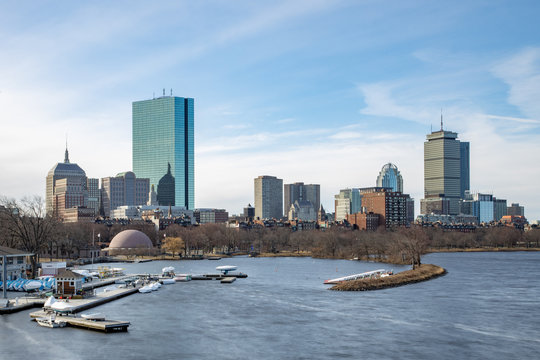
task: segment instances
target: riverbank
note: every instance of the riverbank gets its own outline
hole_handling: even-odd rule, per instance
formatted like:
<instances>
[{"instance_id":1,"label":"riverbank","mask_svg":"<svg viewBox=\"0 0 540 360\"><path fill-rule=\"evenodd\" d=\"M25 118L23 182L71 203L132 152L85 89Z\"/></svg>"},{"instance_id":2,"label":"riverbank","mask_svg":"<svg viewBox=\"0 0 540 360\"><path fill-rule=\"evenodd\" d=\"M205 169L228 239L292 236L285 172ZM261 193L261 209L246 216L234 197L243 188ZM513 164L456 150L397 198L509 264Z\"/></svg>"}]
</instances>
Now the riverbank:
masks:
<instances>
[{"instance_id":1,"label":"riverbank","mask_svg":"<svg viewBox=\"0 0 540 360\"><path fill-rule=\"evenodd\" d=\"M517 252L528 251L535 252L540 251L540 248L513 247L512 248L504 247L497 247L489 248L483 247L481 248L450 248L444 249L430 248L426 253L443 253L466 252Z\"/></svg>"},{"instance_id":2,"label":"riverbank","mask_svg":"<svg viewBox=\"0 0 540 360\"><path fill-rule=\"evenodd\" d=\"M330 288L330 290L345 291L363 291L376 290L405 285L425 281L446 274L446 270L444 268L430 264L423 264L413 270L409 270L386 277L383 277L375 279L367 279L348 281L336 285Z\"/></svg>"}]
</instances>

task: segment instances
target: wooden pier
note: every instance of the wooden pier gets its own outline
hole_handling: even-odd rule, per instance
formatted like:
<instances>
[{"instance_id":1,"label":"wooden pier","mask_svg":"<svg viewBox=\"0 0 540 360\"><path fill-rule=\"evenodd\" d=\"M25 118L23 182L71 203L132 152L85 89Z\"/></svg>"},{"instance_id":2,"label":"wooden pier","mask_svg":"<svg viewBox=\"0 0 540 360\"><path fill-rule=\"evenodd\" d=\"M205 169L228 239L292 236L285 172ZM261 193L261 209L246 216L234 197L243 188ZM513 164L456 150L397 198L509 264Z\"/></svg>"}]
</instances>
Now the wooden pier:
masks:
<instances>
[{"instance_id":1,"label":"wooden pier","mask_svg":"<svg viewBox=\"0 0 540 360\"><path fill-rule=\"evenodd\" d=\"M221 279L221 283L233 283L236 279L236 277L225 277Z\"/></svg>"},{"instance_id":2,"label":"wooden pier","mask_svg":"<svg viewBox=\"0 0 540 360\"><path fill-rule=\"evenodd\" d=\"M107 332L105 333L113 332L117 332L126 331L130 324L131 323L126 321L108 320L91 320L73 316L63 315L57 315L56 319L61 320L66 322L68 326L100 331ZM47 317L51 314L44 311L38 311L30 314L33 320L40 317Z\"/></svg>"},{"instance_id":3,"label":"wooden pier","mask_svg":"<svg viewBox=\"0 0 540 360\"><path fill-rule=\"evenodd\" d=\"M248 278L247 274L243 273L232 273L230 272L226 274L218 273L220 274L208 274L192 275L192 280L214 280L212 279L221 280L229 277L238 278Z\"/></svg>"}]
</instances>

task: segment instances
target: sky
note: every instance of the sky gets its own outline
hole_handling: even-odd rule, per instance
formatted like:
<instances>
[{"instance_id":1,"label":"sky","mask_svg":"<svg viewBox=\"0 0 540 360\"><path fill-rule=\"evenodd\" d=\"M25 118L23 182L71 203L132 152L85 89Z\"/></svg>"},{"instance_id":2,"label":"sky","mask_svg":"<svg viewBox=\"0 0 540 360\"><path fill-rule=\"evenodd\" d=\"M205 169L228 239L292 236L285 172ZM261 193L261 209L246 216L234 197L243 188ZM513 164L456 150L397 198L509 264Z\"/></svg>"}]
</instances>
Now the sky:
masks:
<instances>
[{"instance_id":1,"label":"sky","mask_svg":"<svg viewBox=\"0 0 540 360\"><path fill-rule=\"evenodd\" d=\"M0 5L0 195L16 198L33 195L45 196L45 178L49 170L64 159L66 136L71 160L81 166L89 177L100 178L131 170L131 103L165 93L195 99L195 207L224 208L235 215L254 200L253 179L260 175L275 175L287 183L299 182L321 184L321 202L328 211L334 211L334 195L344 188L375 186L378 173L387 162L396 164L404 180L404 192L415 198L417 214L423 193L423 144L428 133L439 128L442 108L445 130L457 132L461 141L470 141L471 189L524 205L528 220L540 219L540 34L540 1L378 1L374 0L228 1L2 1Z\"/></svg>"}]
</instances>

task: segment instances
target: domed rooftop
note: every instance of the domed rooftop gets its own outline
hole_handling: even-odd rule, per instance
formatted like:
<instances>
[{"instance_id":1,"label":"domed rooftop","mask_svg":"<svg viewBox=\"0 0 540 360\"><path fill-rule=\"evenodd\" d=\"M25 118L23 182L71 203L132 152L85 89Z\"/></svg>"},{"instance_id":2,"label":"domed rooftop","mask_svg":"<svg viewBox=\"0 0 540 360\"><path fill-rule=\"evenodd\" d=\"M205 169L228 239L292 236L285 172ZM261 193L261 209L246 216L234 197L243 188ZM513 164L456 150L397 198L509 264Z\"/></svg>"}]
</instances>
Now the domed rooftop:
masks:
<instances>
[{"instance_id":1,"label":"domed rooftop","mask_svg":"<svg viewBox=\"0 0 540 360\"><path fill-rule=\"evenodd\" d=\"M110 243L109 248L112 249L142 248L146 248L150 249L153 248L152 242L147 235L140 231L136 230L124 230L115 236Z\"/></svg>"}]
</instances>

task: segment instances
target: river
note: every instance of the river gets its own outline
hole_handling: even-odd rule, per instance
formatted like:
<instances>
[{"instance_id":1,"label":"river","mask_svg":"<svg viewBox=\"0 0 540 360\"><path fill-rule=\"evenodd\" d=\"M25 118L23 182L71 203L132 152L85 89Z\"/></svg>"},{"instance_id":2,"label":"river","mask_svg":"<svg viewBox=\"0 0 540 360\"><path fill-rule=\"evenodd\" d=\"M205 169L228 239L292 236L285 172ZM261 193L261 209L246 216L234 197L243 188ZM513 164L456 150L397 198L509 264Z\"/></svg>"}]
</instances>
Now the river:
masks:
<instances>
[{"instance_id":1,"label":"river","mask_svg":"<svg viewBox=\"0 0 540 360\"><path fill-rule=\"evenodd\" d=\"M174 266L177 273L195 273L214 272L217 265L236 265L250 277L228 284L222 284L218 281L194 281L165 286L156 292L132 295L93 309L112 319L130 321L131 325L126 333L107 334L74 328L50 329L40 327L29 319L29 311L0 316L0 359L40 358L45 359L331 359L339 358L362 359L514 359L537 358L540 351L540 252L494 253L440 253L423 256L423 262L436 264L448 269L448 274L430 281L390 289L367 292L330 292L322 282L326 279L382 268L393 268L396 273L409 267L357 261L298 258L234 258L217 261L157 261L139 264L107 264L125 268L127 273L158 273L164 266Z\"/></svg>"}]
</instances>

